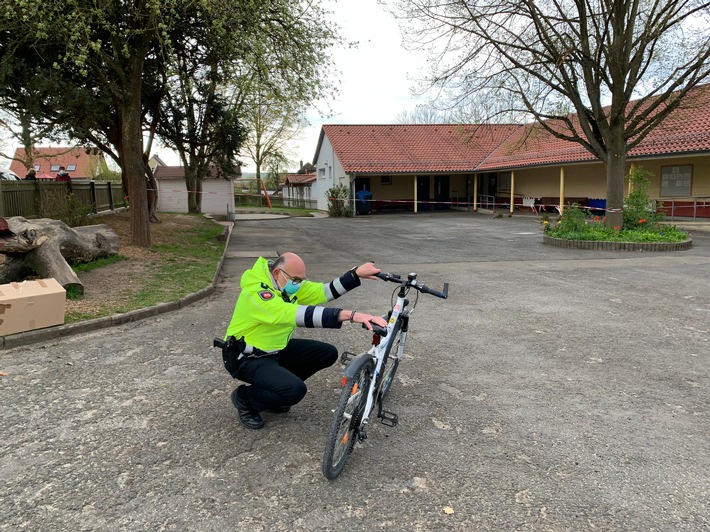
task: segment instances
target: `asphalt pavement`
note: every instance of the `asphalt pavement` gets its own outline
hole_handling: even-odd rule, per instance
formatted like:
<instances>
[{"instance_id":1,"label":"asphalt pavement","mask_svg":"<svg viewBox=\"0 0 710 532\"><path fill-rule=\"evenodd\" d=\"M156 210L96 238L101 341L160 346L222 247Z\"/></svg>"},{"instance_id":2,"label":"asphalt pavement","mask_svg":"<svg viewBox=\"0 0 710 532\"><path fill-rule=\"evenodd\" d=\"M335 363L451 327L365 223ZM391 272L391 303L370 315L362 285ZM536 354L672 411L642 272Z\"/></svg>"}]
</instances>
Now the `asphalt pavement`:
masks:
<instances>
[{"instance_id":1,"label":"asphalt pavement","mask_svg":"<svg viewBox=\"0 0 710 532\"><path fill-rule=\"evenodd\" d=\"M684 252L610 252L554 248L543 245L538 221L531 217L498 218L462 212L362 216L354 219L237 217L214 289L166 312L115 326L80 330L0 350L0 530L249 530L438 530L629 531L706 530L710 528L710 458L707 451L710 428L710 233L693 230L694 247ZM211 339L223 335L239 292L239 276L259 256L274 256L287 250L299 253L307 263L309 278L326 281L369 259L385 270L401 274L416 271L420 281L434 288L450 283L449 300L420 295L411 319L407 351L391 391L387 408L399 414L400 424L393 428L374 423L337 480L328 482L320 472L325 440L339 392L341 366L337 364L308 380L309 393L288 415L264 414L266 428L252 432L239 425L229 395L237 384L224 369ZM372 313L385 313L390 300L390 287L372 280L333 303ZM342 350L364 351L371 339L361 327L346 323L340 330L298 329L297 336L327 340Z\"/></svg>"}]
</instances>

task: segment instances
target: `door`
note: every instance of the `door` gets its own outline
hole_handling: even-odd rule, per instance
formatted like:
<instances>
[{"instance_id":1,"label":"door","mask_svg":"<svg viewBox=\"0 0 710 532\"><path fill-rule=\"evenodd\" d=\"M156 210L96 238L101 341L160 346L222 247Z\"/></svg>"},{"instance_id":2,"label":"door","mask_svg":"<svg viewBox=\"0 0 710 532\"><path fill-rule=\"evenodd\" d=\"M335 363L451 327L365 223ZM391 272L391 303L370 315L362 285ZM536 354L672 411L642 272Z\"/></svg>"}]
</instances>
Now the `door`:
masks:
<instances>
[{"instance_id":1,"label":"door","mask_svg":"<svg viewBox=\"0 0 710 532\"><path fill-rule=\"evenodd\" d=\"M425 210L429 210L430 206L430 176L417 176L417 210L420 211Z\"/></svg>"},{"instance_id":2,"label":"door","mask_svg":"<svg viewBox=\"0 0 710 532\"><path fill-rule=\"evenodd\" d=\"M372 207L372 197L370 181L370 177L356 177L354 184L355 184L355 194L356 202L355 200L356 214L370 214Z\"/></svg>"},{"instance_id":3,"label":"door","mask_svg":"<svg viewBox=\"0 0 710 532\"><path fill-rule=\"evenodd\" d=\"M434 209L448 209L450 206L450 176L435 176L434 189Z\"/></svg>"}]
</instances>

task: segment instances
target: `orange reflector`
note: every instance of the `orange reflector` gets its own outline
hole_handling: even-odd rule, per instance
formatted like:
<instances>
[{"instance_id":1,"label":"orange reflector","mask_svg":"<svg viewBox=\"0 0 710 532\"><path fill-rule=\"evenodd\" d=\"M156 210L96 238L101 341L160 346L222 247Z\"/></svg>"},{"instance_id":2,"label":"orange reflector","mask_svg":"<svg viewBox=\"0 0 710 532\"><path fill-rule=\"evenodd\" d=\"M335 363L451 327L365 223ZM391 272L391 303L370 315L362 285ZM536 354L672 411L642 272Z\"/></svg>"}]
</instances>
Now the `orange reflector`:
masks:
<instances>
[{"instance_id":1,"label":"orange reflector","mask_svg":"<svg viewBox=\"0 0 710 532\"><path fill-rule=\"evenodd\" d=\"M346 433L343 438L342 441L342 445L346 445L349 440L349 433Z\"/></svg>"},{"instance_id":2,"label":"orange reflector","mask_svg":"<svg viewBox=\"0 0 710 532\"><path fill-rule=\"evenodd\" d=\"M356 394L359 388L359 384L357 382L353 387L353 388L351 392L351 396Z\"/></svg>"}]
</instances>

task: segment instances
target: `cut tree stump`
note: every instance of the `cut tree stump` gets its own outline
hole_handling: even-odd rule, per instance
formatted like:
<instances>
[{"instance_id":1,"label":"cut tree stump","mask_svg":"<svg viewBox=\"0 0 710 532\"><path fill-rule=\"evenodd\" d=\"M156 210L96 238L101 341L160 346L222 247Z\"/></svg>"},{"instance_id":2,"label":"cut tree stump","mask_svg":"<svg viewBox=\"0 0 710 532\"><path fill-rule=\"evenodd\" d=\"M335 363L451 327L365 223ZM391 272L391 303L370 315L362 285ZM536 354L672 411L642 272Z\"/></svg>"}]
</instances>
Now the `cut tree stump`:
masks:
<instances>
[{"instance_id":1,"label":"cut tree stump","mask_svg":"<svg viewBox=\"0 0 710 532\"><path fill-rule=\"evenodd\" d=\"M84 293L84 286L66 261L79 262L86 262L115 255L119 252L119 237L110 227L104 224L71 228L61 221L52 219L39 219L29 220L22 217L0 218L0 284L19 281L34 275L44 278L54 278L67 290L72 289L80 294Z\"/></svg>"}]
</instances>

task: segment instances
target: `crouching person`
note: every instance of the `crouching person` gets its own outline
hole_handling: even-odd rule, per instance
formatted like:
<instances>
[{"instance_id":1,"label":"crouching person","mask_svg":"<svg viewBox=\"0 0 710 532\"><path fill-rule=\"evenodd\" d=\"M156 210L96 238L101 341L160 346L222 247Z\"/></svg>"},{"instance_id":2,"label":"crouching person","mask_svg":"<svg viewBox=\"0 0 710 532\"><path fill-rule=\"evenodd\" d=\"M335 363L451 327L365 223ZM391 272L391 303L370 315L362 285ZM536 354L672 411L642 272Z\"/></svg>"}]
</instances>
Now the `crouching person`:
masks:
<instances>
[{"instance_id":1,"label":"crouching person","mask_svg":"<svg viewBox=\"0 0 710 532\"><path fill-rule=\"evenodd\" d=\"M372 263L365 263L347 272L329 283L314 282L307 279L306 265L300 257L293 253L285 253L272 262L260 257L254 265L242 275L240 283L241 289L226 336L242 340L246 347L230 374L249 385L239 385L232 393L232 401L238 412L238 419L246 428L259 429L265 425L260 412L286 413L305 396L307 389L305 381L317 372L334 364L338 357L338 348L324 342L306 339L290 339L295 327L340 328L343 321L365 324L369 330L372 322L385 328L387 322L381 317L350 310L318 306L336 299L360 285L360 279L377 279L375 274L381 271Z\"/></svg>"}]
</instances>

